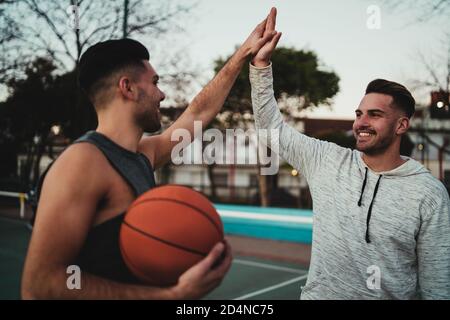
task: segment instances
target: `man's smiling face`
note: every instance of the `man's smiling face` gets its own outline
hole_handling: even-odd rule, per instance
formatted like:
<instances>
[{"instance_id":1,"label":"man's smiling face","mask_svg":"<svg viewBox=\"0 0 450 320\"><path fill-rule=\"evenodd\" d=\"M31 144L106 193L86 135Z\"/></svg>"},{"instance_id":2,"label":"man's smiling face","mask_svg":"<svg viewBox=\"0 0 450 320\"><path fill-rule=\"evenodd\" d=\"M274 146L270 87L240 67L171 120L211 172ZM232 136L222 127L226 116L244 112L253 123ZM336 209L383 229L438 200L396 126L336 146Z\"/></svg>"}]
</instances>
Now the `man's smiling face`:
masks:
<instances>
[{"instance_id":1,"label":"man's smiling face","mask_svg":"<svg viewBox=\"0 0 450 320\"><path fill-rule=\"evenodd\" d=\"M364 96L357 110L355 110L356 118L353 124L353 132L356 139L356 149L367 154L379 154L384 152L393 142L397 135L397 131L399 119L405 116L400 110L393 105L393 98L389 95L377 93L369 93Z\"/></svg>"}]
</instances>

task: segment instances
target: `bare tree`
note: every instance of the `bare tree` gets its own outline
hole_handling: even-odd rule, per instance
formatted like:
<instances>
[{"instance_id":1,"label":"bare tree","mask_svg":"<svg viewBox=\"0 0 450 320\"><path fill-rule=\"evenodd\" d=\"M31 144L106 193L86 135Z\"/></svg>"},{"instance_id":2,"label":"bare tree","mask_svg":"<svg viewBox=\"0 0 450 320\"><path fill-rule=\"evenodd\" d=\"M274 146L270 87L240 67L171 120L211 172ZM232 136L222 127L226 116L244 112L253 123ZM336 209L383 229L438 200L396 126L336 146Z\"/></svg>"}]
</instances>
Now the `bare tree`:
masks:
<instances>
[{"instance_id":1,"label":"bare tree","mask_svg":"<svg viewBox=\"0 0 450 320\"><path fill-rule=\"evenodd\" d=\"M382 0L382 4L392 13L407 13L413 16L409 24L426 23L432 22L441 26L443 31L441 41L437 40L435 46L426 50L418 49L412 58L421 70L416 70L414 76L410 76L413 80L409 81L410 88L420 96L424 94L428 95L431 90L448 92L450 88L450 21L448 18L450 15L450 0L418 0L413 2L406 0Z\"/></svg>"},{"instance_id":2,"label":"bare tree","mask_svg":"<svg viewBox=\"0 0 450 320\"><path fill-rule=\"evenodd\" d=\"M64 0L60 1L40 0L0 0L0 48L2 53L0 57L0 83L7 83L8 79L23 78L26 67L38 57L44 56L52 60L60 73L74 70L83 51L92 44L109 39L116 39L124 37L132 37L152 45L157 41L159 45L183 33L183 27L197 4L196 0L183 1L179 0L111 0L107 1L87 0ZM158 67L163 84L175 85L170 91L170 102L178 106L185 104L187 95L193 91L192 82L197 82L198 74L197 67L190 64L186 48L171 48L162 52L157 45L155 50L151 50L158 62ZM178 47L181 41L177 41Z\"/></svg>"},{"instance_id":3,"label":"bare tree","mask_svg":"<svg viewBox=\"0 0 450 320\"><path fill-rule=\"evenodd\" d=\"M26 64L37 56L45 55L51 58L61 71L73 70L85 48L97 42L109 39L116 39L124 36L131 37L147 37L158 38L171 32L182 30L182 17L191 11L194 5L192 1L187 5L175 0L158 1L154 0L113 0L107 1L85 0L67 0L61 1L39 0L18 0L14 1L2 0L0 4L0 44L3 53L0 66L3 77L8 76L7 70L17 70L21 64Z\"/></svg>"},{"instance_id":4,"label":"bare tree","mask_svg":"<svg viewBox=\"0 0 450 320\"><path fill-rule=\"evenodd\" d=\"M450 1L446 0L417 0L413 1L407 0L383 0L382 3L388 8L392 11L397 12L416 12L414 20L416 22L427 22L433 19L437 18L447 20L450 15Z\"/></svg>"},{"instance_id":5,"label":"bare tree","mask_svg":"<svg viewBox=\"0 0 450 320\"><path fill-rule=\"evenodd\" d=\"M450 89L450 34L448 40L444 40L439 43L432 49L419 49L414 53L413 58L416 66L418 66L417 70L415 70L415 75L409 76L409 87L419 96L425 96L428 98L430 91L437 91L448 92Z\"/></svg>"},{"instance_id":6,"label":"bare tree","mask_svg":"<svg viewBox=\"0 0 450 320\"><path fill-rule=\"evenodd\" d=\"M409 85L417 97L429 98L430 92L437 91L448 97L450 89L450 21L448 18L450 15L450 0L421 0L412 2L405 0L398 0L394 1L384 0L384 3L391 9L395 11L417 12L414 18L414 23L423 23L432 22L439 25L443 30L441 41L436 41L436 45L426 50L419 49L413 57L419 69L415 70L415 74L410 77ZM450 153L448 149L448 138L444 138L444 143L440 145L434 142L431 138L427 136L425 129L420 129L420 136L431 145L438 149L440 167L439 170L440 174L439 178L443 181L442 166L442 158L444 153ZM423 106L428 107L428 105Z\"/></svg>"},{"instance_id":7,"label":"bare tree","mask_svg":"<svg viewBox=\"0 0 450 320\"><path fill-rule=\"evenodd\" d=\"M0 83L4 84L13 81L27 79L26 71L33 62L42 57L52 62L55 67L55 74L71 74L70 81L73 85L73 93L76 89L74 73L80 57L84 50L95 43L109 39L118 39L124 37L131 37L144 42L149 39L160 41L180 33L188 15L196 4L194 0L185 1L177 0L110 0L106 1L90 0L0 0ZM91 128L93 109L88 107L88 102L81 95L77 95L70 106L71 113L70 124L65 124L66 131L71 137ZM188 80L195 77L193 71L184 72L176 49L172 48L164 58L170 68L162 72L162 77L167 83L176 79L187 87ZM42 139L31 140L25 143L36 145L29 153L28 159L35 159L34 166L39 169L40 157L48 130L38 133ZM33 107L39 109L45 105L45 101L33 101ZM37 169L35 177L40 176ZM184 52L183 57L188 56ZM34 152L37 156L33 157Z\"/></svg>"}]
</instances>

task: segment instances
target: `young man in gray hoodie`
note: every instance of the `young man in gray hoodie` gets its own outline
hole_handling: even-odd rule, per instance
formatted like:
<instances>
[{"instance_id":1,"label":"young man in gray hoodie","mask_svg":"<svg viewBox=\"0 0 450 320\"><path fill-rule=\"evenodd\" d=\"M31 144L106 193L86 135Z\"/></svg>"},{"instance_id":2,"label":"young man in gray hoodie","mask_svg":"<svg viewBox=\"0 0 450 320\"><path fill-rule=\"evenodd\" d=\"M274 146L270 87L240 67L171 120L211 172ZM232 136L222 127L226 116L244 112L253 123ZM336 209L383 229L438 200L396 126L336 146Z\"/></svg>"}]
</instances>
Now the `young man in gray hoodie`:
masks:
<instances>
[{"instance_id":1,"label":"young man in gray hoodie","mask_svg":"<svg viewBox=\"0 0 450 320\"><path fill-rule=\"evenodd\" d=\"M265 45L254 58L250 67L250 78L252 89L252 100L257 129L277 129L279 137L268 140L269 147L279 151L279 155L303 174L309 184L313 201L314 220L312 254L308 280L302 292L301 299L450 299L450 205L448 193L442 183L432 176L429 171L413 159L400 155L400 140L409 128L411 117L414 113L415 102L409 91L402 85L378 78L370 83L356 113L353 129L356 140L356 150L341 147L335 144L311 138L295 130L284 122L273 93L272 67L269 59L282 34L278 32L274 39ZM265 32L274 31L275 21Z\"/></svg>"}]
</instances>

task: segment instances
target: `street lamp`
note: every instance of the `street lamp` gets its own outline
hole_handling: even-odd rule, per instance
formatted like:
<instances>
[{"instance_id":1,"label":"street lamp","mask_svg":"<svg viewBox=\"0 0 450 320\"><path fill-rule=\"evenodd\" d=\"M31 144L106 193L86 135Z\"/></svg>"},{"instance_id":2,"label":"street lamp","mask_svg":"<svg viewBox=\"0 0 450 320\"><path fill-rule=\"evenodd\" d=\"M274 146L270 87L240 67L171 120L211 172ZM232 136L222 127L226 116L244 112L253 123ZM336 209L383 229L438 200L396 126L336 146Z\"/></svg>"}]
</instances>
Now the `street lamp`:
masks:
<instances>
[{"instance_id":1,"label":"street lamp","mask_svg":"<svg viewBox=\"0 0 450 320\"><path fill-rule=\"evenodd\" d=\"M61 131L61 126L57 125L55 125L51 127L51 132L55 135L59 135L59 134Z\"/></svg>"}]
</instances>

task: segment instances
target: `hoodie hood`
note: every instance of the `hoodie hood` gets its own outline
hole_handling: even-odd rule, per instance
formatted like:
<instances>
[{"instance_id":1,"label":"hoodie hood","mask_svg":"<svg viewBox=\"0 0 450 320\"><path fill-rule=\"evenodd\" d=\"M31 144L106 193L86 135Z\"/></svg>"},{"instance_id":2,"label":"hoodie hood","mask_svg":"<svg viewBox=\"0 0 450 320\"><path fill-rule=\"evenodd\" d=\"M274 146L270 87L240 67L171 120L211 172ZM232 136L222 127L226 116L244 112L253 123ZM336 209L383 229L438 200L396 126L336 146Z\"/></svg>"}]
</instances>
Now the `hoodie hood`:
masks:
<instances>
[{"instance_id":1,"label":"hoodie hood","mask_svg":"<svg viewBox=\"0 0 450 320\"><path fill-rule=\"evenodd\" d=\"M362 153L358 151L358 163L360 170L364 173L366 169L370 170L377 175L381 175L385 178L389 178L404 177L410 176L427 173L430 173L430 171L424 167L421 163L409 157L405 156L401 156L402 159L407 161L398 167L388 171L379 172L375 172L370 169L367 165L362 158Z\"/></svg>"}]
</instances>

